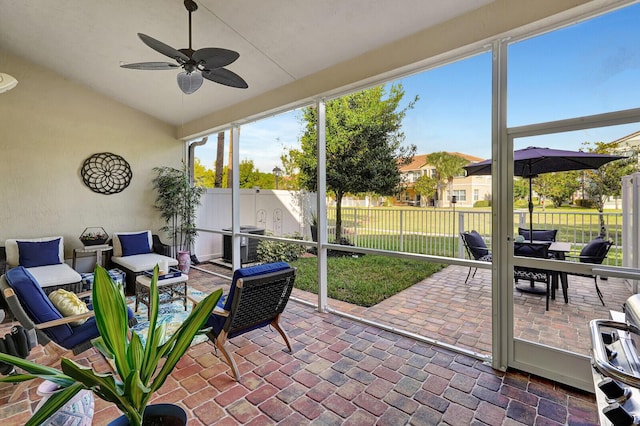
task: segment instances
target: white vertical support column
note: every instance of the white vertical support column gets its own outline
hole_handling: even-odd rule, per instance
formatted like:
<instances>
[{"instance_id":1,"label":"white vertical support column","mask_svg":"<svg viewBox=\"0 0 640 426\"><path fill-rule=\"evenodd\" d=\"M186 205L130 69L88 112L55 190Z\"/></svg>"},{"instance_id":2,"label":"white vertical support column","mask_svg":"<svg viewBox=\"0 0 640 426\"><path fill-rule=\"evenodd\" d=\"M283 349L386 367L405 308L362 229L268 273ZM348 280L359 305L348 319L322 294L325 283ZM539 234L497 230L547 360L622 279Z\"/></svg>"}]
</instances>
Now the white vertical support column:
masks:
<instances>
[{"instance_id":1,"label":"white vertical support column","mask_svg":"<svg viewBox=\"0 0 640 426\"><path fill-rule=\"evenodd\" d=\"M317 175L317 209L318 229L317 256L318 266L318 310L321 312L327 312L327 250L326 245L328 240L327 223L326 188L326 109L325 100L322 99L316 102L317 114Z\"/></svg>"},{"instance_id":2,"label":"white vertical support column","mask_svg":"<svg viewBox=\"0 0 640 426\"><path fill-rule=\"evenodd\" d=\"M232 148L232 227L232 267L234 271L241 267L241 253L240 249L241 243L241 237L236 234L240 232L240 201L239 156L239 140L240 130L238 125L233 125L231 130Z\"/></svg>"},{"instance_id":3,"label":"white vertical support column","mask_svg":"<svg viewBox=\"0 0 640 426\"><path fill-rule=\"evenodd\" d=\"M640 173L636 173L622 178L622 210L623 214L622 235L629 238L622 238L623 263L623 267L639 269L640 265L640 259L638 258L640 235ZM627 279L626 282L630 286L633 293L638 293L638 280L633 280Z\"/></svg>"},{"instance_id":4,"label":"white vertical support column","mask_svg":"<svg viewBox=\"0 0 640 426\"><path fill-rule=\"evenodd\" d=\"M512 140L508 138L506 122L507 100L507 41L493 41L492 54L492 199L492 252L494 260L492 264L492 351L494 368L505 371L512 356L513 330L512 322L513 314L513 282L512 269L513 265L511 236L513 228L513 147ZM497 262L498 258L503 262Z\"/></svg>"}]
</instances>

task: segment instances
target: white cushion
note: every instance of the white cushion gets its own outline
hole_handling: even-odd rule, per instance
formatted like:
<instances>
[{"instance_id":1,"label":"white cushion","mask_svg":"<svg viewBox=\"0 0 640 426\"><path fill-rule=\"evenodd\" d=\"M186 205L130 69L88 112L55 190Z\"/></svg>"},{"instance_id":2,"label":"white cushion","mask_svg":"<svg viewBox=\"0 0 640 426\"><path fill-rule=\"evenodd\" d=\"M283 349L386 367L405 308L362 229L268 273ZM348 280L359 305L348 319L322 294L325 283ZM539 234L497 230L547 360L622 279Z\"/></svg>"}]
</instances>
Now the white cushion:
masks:
<instances>
[{"instance_id":1,"label":"white cushion","mask_svg":"<svg viewBox=\"0 0 640 426\"><path fill-rule=\"evenodd\" d=\"M66 263L42 266L38 267L26 268L33 276L41 287L57 286L81 282L82 278L80 274L74 270Z\"/></svg>"},{"instance_id":2,"label":"white cushion","mask_svg":"<svg viewBox=\"0 0 640 426\"><path fill-rule=\"evenodd\" d=\"M60 238L59 249L59 258L61 263L64 263L64 241L62 236L56 236L54 237L47 237L27 239L26 238L8 239L5 242L6 259L7 263L10 267L14 267L19 265L19 250L18 246L17 241L38 242L44 242L54 240Z\"/></svg>"},{"instance_id":3,"label":"white cushion","mask_svg":"<svg viewBox=\"0 0 640 426\"><path fill-rule=\"evenodd\" d=\"M152 251L153 243L152 234L150 230L144 231L122 232L113 233L112 237L112 241L113 251L112 253L113 257L122 257L122 246L118 235L124 235L139 234L143 232L147 232L148 234L149 245L150 251Z\"/></svg>"},{"instance_id":4,"label":"white cushion","mask_svg":"<svg viewBox=\"0 0 640 426\"><path fill-rule=\"evenodd\" d=\"M147 270L152 270L160 261L165 260L168 262L169 266L178 266L178 260L155 253L149 253L147 254L143 254L127 256L112 256L111 261L126 268L127 269L134 272L141 272Z\"/></svg>"}]
</instances>

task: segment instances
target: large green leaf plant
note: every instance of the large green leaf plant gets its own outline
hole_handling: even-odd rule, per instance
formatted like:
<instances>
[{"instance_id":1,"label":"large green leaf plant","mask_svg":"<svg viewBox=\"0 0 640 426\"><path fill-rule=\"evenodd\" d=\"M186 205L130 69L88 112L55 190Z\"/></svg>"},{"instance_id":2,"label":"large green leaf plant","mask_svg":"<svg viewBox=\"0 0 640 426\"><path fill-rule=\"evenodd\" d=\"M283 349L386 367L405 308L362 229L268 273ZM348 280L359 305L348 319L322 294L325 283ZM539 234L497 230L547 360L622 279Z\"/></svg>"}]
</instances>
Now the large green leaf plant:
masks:
<instances>
[{"instance_id":1,"label":"large green leaf plant","mask_svg":"<svg viewBox=\"0 0 640 426\"><path fill-rule=\"evenodd\" d=\"M95 347L114 363L116 372L98 373L69 359L64 358L60 361L62 371L9 355L0 353L0 361L15 365L26 372L1 378L0 382L20 382L37 378L46 379L59 385L62 390L54 394L28 421L27 426L42 424L52 415L81 390L88 389L104 400L115 404L124 414L132 426L141 425L144 410L154 392L160 388L203 326L222 294L221 288L212 293L196 305L188 317L174 334L167 338L165 323L158 324L159 293L157 284L159 267L155 267L150 287L149 330L145 346L137 334L131 331L128 324L128 312L125 297L104 268L96 265L93 292L93 304L96 321L100 336L92 341ZM166 357L164 363L159 368L160 360Z\"/></svg>"}]
</instances>

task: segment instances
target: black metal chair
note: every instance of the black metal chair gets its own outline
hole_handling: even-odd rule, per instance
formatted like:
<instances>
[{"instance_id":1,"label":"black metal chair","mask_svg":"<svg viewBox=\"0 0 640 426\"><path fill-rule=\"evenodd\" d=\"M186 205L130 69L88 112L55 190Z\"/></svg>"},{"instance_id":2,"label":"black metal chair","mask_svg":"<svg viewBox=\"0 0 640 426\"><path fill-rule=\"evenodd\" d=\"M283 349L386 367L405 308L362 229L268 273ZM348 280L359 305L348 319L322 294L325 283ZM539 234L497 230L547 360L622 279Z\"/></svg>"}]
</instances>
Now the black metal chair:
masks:
<instances>
[{"instance_id":1,"label":"black metal chair","mask_svg":"<svg viewBox=\"0 0 640 426\"><path fill-rule=\"evenodd\" d=\"M566 257L568 260L572 258L577 260L582 263L598 264L602 264L614 242L607 240L600 236L592 240L583 247L578 256L569 254ZM597 294L603 306L605 306L602 294L599 288L597 280L597 275L573 273L569 272L568 274L578 276L593 277Z\"/></svg>"},{"instance_id":2,"label":"black metal chair","mask_svg":"<svg viewBox=\"0 0 640 426\"><path fill-rule=\"evenodd\" d=\"M477 231L473 230L468 232L467 231L460 233L461 238L464 244L468 257L477 261L492 262L492 255L482 236ZM477 268L470 267L465 282L466 284L471 274L473 268L473 276L474 278Z\"/></svg>"},{"instance_id":3,"label":"black metal chair","mask_svg":"<svg viewBox=\"0 0 640 426\"><path fill-rule=\"evenodd\" d=\"M514 266L514 277L516 280L521 279L530 281L532 288L535 282L545 283L546 287L546 311L549 311L549 303L551 292L552 271L528 267ZM551 243L514 242L514 255L517 256L539 258L544 259L548 259L548 249Z\"/></svg>"}]
</instances>

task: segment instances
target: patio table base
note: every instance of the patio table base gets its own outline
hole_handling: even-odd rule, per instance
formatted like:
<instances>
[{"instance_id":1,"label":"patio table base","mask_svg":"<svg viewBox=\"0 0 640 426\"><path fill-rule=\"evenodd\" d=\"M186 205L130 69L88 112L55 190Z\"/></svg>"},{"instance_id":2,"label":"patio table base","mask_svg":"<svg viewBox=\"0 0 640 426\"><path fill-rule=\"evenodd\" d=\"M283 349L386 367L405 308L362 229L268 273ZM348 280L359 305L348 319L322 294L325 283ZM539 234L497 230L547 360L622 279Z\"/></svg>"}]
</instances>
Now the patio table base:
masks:
<instances>
[{"instance_id":1,"label":"patio table base","mask_svg":"<svg viewBox=\"0 0 640 426\"><path fill-rule=\"evenodd\" d=\"M525 284L520 284L516 285L516 289L517 289L522 292L539 295L545 295L546 293L546 288L539 287L535 286L531 286L529 282Z\"/></svg>"}]
</instances>

